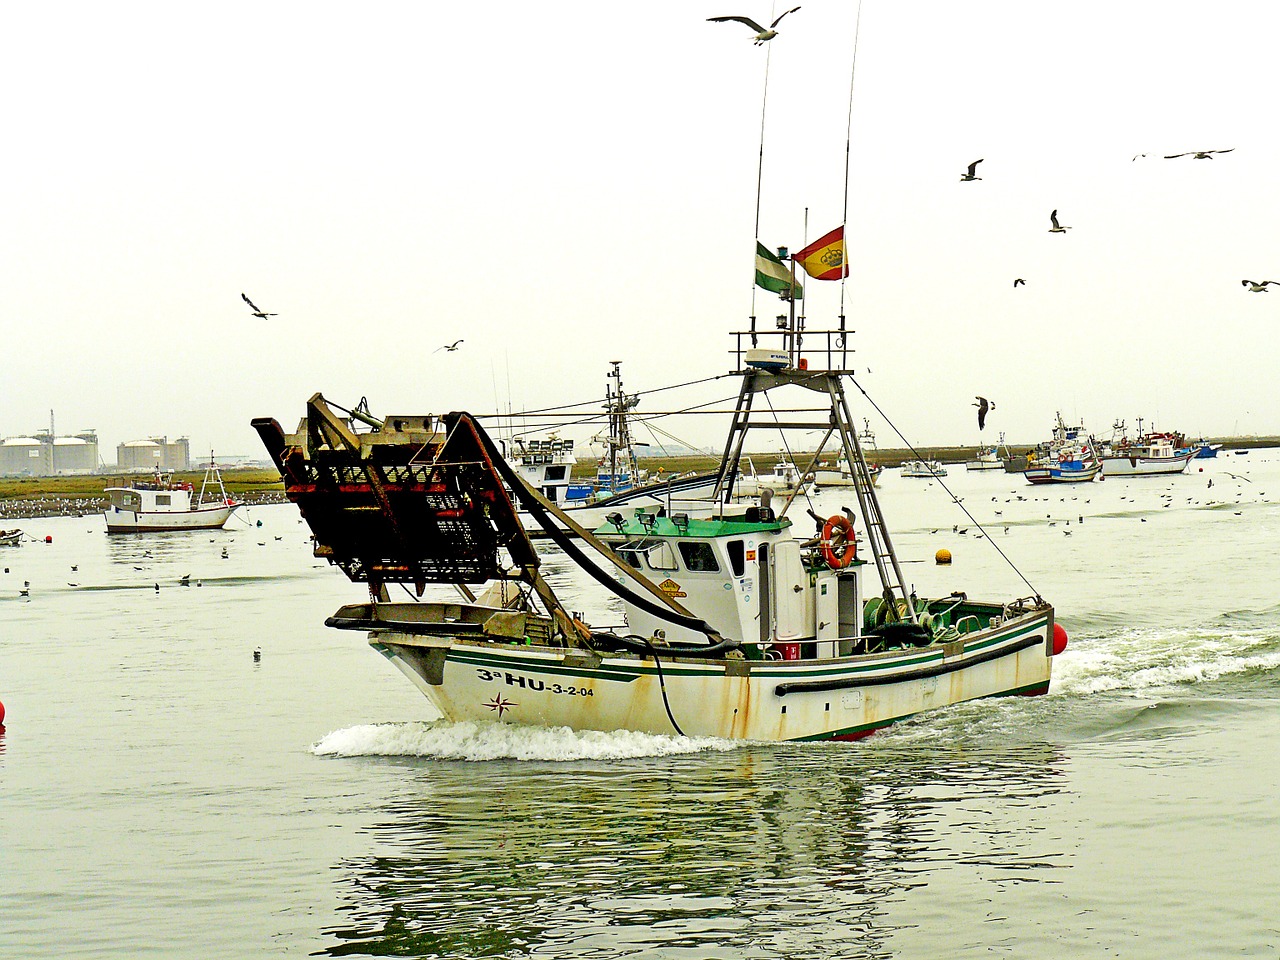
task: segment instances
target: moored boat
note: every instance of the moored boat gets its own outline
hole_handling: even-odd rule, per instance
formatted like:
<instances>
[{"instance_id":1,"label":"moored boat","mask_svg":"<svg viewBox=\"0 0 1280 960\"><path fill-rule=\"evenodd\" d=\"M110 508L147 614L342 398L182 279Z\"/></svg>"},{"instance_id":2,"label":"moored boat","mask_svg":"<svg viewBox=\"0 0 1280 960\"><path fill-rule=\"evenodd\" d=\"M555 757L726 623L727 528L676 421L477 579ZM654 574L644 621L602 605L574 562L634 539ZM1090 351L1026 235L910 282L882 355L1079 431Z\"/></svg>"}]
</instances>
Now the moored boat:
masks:
<instances>
[{"instance_id":1,"label":"moored boat","mask_svg":"<svg viewBox=\"0 0 1280 960\"><path fill-rule=\"evenodd\" d=\"M1004 470L1004 462L1000 456L996 445L979 448L972 459L965 461L965 467L968 471Z\"/></svg>"},{"instance_id":2,"label":"moored boat","mask_svg":"<svg viewBox=\"0 0 1280 960\"><path fill-rule=\"evenodd\" d=\"M1051 440L1038 446L1028 457L1027 467L1022 471L1025 479L1032 484L1067 483L1091 482L1102 474L1102 468L1097 456L1096 444L1082 426L1068 426L1058 412Z\"/></svg>"},{"instance_id":3,"label":"moored boat","mask_svg":"<svg viewBox=\"0 0 1280 960\"><path fill-rule=\"evenodd\" d=\"M190 482L175 480L172 472L156 471L150 480L136 480L126 486L108 487L105 492L108 501L104 514L107 533L125 533L215 529L221 528L242 504L227 494L216 462L211 455L198 495Z\"/></svg>"},{"instance_id":4,"label":"moored boat","mask_svg":"<svg viewBox=\"0 0 1280 960\"><path fill-rule=\"evenodd\" d=\"M0 530L0 546L13 546L22 544L23 531L19 528L15 528L10 530Z\"/></svg>"},{"instance_id":5,"label":"moored boat","mask_svg":"<svg viewBox=\"0 0 1280 960\"><path fill-rule=\"evenodd\" d=\"M1196 449L1188 445L1182 435L1168 432L1142 432L1140 419L1138 440L1130 440L1125 434L1123 420L1114 425L1112 440L1103 447L1100 457L1103 475L1107 477L1128 477L1175 474L1185 471L1190 461L1196 457Z\"/></svg>"},{"instance_id":6,"label":"moored boat","mask_svg":"<svg viewBox=\"0 0 1280 960\"><path fill-rule=\"evenodd\" d=\"M947 469L937 460L913 460L902 463L901 475L906 478L926 478L943 477L947 475Z\"/></svg>"}]
</instances>

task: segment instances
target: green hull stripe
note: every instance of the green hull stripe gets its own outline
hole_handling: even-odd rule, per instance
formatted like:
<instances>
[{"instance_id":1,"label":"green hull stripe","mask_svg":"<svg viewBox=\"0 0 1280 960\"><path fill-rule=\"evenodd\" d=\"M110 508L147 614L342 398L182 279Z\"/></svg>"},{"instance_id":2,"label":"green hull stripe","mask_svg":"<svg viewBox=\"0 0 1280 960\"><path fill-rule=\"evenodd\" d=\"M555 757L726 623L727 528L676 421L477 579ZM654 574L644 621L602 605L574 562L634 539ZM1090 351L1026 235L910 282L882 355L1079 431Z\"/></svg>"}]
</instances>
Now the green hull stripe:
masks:
<instances>
[{"instance_id":1,"label":"green hull stripe","mask_svg":"<svg viewBox=\"0 0 1280 960\"><path fill-rule=\"evenodd\" d=\"M536 670L550 675L611 681L632 682L642 676L656 675L658 671L652 664L640 663L622 665L603 662L595 668L568 666L557 660L532 659L520 661L467 646L448 648L447 661L503 671ZM943 661L942 651L937 650L886 662L837 665L811 668L807 670L760 668L761 661L750 661L750 678L760 680L784 680L795 681L837 679L893 669L914 669ZM701 677L721 675L724 666L693 668L663 661L662 673L666 677ZM1044 626L1044 622L1025 626L1014 632L966 646L965 653L969 654L1028 635ZM376 648L398 645L385 639L371 639L369 643ZM374 637L385 638L387 634L381 633Z\"/></svg>"},{"instance_id":2,"label":"green hull stripe","mask_svg":"<svg viewBox=\"0 0 1280 960\"><path fill-rule=\"evenodd\" d=\"M785 742L815 742L870 733L918 715L913 713L897 717L808 736L795 738ZM1047 693L1049 686L1048 680L972 699L993 699L1009 696L1030 695ZM934 712L939 708L930 708L927 712ZM956 701L960 703L973 701ZM946 704L951 707L956 704Z\"/></svg>"}]
</instances>

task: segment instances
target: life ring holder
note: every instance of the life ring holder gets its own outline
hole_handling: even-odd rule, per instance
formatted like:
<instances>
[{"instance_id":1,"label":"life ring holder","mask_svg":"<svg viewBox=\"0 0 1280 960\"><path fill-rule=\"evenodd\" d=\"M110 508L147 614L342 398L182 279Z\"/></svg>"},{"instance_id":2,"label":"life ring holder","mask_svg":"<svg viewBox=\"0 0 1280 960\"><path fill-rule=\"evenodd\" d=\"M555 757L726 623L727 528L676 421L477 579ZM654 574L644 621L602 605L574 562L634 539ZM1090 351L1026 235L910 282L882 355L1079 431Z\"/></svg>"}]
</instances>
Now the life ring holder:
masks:
<instances>
[{"instance_id":1,"label":"life ring holder","mask_svg":"<svg viewBox=\"0 0 1280 960\"><path fill-rule=\"evenodd\" d=\"M836 570L845 569L856 557L856 540L852 521L844 515L834 515L826 520L823 527L821 553L829 568ZM835 539L838 530L840 534L840 540Z\"/></svg>"}]
</instances>

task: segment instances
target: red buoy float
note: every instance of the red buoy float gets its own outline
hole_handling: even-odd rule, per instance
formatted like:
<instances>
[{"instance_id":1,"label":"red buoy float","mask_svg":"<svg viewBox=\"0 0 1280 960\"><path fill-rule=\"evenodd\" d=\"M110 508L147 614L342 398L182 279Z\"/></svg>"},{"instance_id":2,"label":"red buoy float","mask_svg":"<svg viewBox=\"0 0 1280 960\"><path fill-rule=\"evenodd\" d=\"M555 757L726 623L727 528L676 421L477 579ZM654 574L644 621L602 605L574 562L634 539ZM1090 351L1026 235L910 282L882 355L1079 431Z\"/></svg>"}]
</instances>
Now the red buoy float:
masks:
<instances>
[{"instance_id":1,"label":"red buoy float","mask_svg":"<svg viewBox=\"0 0 1280 960\"><path fill-rule=\"evenodd\" d=\"M856 542L852 520L842 515L834 515L825 522L822 533L822 555L830 569L838 570L846 567L856 558Z\"/></svg>"},{"instance_id":2,"label":"red buoy float","mask_svg":"<svg viewBox=\"0 0 1280 960\"><path fill-rule=\"evenodd\" d=\"M1068 636L1061 624L1055 622L1053 629L1052 654L1055 656L1060 655L1066 648L1068 644Z\"/></svg>"},{"instance_id":3,"label":"red buoy float","mask_svg":"<svg viewBox=\"0 0 1280 960\"><path fill-rule=\"evenodd\" d=\"M43 541L47 544L51 544L53 541L52 535L46 535Z\"/></svg>"},{"instance_id":4,"label":"red buoy float","mask_svg":"<svg viewBox=\"0 0 1280 960\"><path fill-rule=\"evenodd\" d=\"M5 709L3 703L4 702L0 702L0 729L4 729L3 728L5 713Z\"/></svg>"}]
</instances>

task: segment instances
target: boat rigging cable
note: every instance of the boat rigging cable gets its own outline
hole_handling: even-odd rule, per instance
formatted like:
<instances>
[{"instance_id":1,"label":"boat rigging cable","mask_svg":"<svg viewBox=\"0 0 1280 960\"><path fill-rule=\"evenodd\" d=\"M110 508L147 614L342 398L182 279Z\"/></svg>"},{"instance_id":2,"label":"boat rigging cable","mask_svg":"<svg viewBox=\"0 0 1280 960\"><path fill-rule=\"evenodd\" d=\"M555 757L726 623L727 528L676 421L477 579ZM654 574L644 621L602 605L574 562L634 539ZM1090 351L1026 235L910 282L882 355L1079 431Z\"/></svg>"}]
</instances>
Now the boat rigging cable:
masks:
<instances>
[{"instance_id":1,"label":"boat rigging cable","mask_svg":"<svg viewBox=\"0 0 1280 960\"><path fill-rule=\"evenodd\" d=\"M935 475L933 478L972 523L983 533L985 538L1021 580L1033 591L1038 602L1043 602L1038 589L1034 586L987 532L983 526L953 493L943 480ZM849 380L859 391L867 401L885 421L916 459L921 460L926 459L902 433L870 396L853 375L849 375Z\"/></svg>"},{"instance_id":2,"label":"boat rigging cable","mask_svg":"<svg viewBox=\"0 0 1280 960\"><path fill-rule=\"evenodd\" d=\"M844 219L842 224L844 240L847 248L849 241L847 233L851 152L852 111L857 57L858 41L860 29L861 1L857 6L851 65L851 70L847 117L846 138L846 154L843 209ZM840 347L845 346L845 290L849 274L846 255L846 268L841 275L839 316L840 332Z\"/></svg>"},{"instance_id":3,"label":"boat rigging cable","mask_svg":"<svg viewBox=\"0 0 1280 960\"><path fill-rule=\"evenodd\" d=\"M525 480L502 458L488 435L476 424L477 439L491 459L493 467L554 542L589 575L607 589L651 614L674 624L702 633L712 640L711 645L685 648L671 645L667 653L695 652L712 656L741 646L739 641L723 638L712 625L680 608L671 601L669 606L662 605L616 581L587 556L552 518L552 514L570 526L581 537L591 543L595 538L529 486ZM628 574L640 577L628 568L601 544L603 554ZM452 431L466 414L448 414L444 419Z\"/></svg>"}]
</instances>

